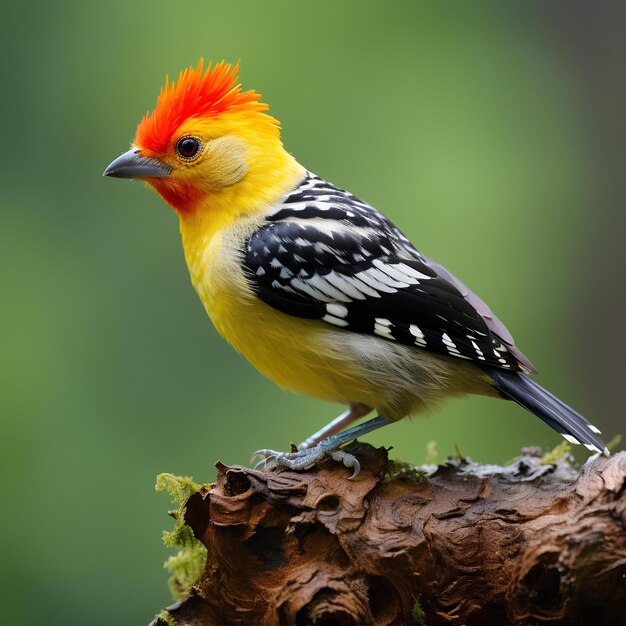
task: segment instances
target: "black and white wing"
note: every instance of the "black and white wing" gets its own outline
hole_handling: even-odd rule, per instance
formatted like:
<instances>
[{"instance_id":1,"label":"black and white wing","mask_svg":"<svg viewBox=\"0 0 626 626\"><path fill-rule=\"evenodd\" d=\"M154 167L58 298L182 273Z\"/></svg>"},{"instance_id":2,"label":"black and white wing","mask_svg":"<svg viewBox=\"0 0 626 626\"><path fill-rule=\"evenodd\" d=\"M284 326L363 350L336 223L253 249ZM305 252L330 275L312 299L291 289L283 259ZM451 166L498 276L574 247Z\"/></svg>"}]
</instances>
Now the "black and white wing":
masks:
<instances>
[{"instance_id":1,"label":"black and white wing","mask_svg":"<svg viewBox=\"0 0 626 626\"><path fill-rule=\"evenodd\" d=\"M293 316L320 320L348 331L373 334L391 340L506 370L534 372L533 366L514 345L510 334L482 301L446 270L417 251L393 223L368 204L308 172L303 182L287 197L278 210L267 218L267 222L247 240L244 255L245 270L252 287L260 299L276 309Z\"/></svg>"}]
</instances>

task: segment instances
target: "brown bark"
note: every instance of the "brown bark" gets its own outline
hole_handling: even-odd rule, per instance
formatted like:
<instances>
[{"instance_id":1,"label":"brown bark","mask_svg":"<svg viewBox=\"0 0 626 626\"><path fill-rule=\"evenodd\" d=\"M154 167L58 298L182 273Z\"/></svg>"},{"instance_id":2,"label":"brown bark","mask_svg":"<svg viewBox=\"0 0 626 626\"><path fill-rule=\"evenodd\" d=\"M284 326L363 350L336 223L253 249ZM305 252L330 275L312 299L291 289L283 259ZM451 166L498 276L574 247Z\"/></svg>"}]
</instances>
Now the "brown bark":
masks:
<instances>
[{"instance_id":1,"label":"brown bark","mask_svg":"<svg viewBox=\"0 0 626 626\"><path fill-rule=\"evenodd\" d=\"M402 469L387 460L387 451L358 443L354 448L363 468L356 481L348 481L349 470L332 461L305 472L282 471L262 472L219 464L217 483L211 491L194 494L187 503L186 521L209 550L205 572L188 599L169 608L167 618L182 626L293 626L474 625L560 624L621 626L626 623L626 453L596 459L577 469L563 459L555 465L542 465L536 449L526 449L517 461L505 467L478 465L468 460L452 459L436 468ZM166 624L163 618L153 624Z\"/></svg>"}]
</instances>

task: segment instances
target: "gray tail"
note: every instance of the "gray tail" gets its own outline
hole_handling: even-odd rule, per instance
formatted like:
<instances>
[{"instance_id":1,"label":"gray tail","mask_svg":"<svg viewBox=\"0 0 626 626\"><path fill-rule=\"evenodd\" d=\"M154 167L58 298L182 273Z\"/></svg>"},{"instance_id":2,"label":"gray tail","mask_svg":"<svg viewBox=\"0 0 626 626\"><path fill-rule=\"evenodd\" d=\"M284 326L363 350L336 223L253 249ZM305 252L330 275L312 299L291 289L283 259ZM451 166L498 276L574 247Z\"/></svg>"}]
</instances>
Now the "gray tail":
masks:
<instances>
[{"instance_id":1,"label":"gray tail","mask_svg":"<svg viewBox=\"0 0 626 626\"><path fill-rule=\"evenodd\" d=\"M494 386L506 397L511 399L542 420L572 444L582 444L592 452L602 452L608 456L609 452L599 435L600 431L581 415L538 384L523 374L515 372L509 372L493 369L487 370L494 382Z\"/></svg>"}]
</instances>

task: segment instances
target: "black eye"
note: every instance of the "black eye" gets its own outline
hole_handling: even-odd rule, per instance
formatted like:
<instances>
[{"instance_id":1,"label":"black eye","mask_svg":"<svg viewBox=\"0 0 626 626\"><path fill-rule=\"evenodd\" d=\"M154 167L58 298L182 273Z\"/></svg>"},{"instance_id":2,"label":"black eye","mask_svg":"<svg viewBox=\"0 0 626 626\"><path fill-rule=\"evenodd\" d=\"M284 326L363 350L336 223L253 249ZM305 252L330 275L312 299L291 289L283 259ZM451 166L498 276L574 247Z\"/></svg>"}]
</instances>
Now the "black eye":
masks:
<instances>
[{"instance_id":1,"label":"black eye","mask_svg":"<svg viewBox=\"0 0 626 626\"><path fill-rule=\"evenodd\" d=\"M177 142L176 149L179 155L184 158L187 159L194 157L198 152L200 148L200 141L193 137L183 137Z\"/></svg>"}]
</instances>

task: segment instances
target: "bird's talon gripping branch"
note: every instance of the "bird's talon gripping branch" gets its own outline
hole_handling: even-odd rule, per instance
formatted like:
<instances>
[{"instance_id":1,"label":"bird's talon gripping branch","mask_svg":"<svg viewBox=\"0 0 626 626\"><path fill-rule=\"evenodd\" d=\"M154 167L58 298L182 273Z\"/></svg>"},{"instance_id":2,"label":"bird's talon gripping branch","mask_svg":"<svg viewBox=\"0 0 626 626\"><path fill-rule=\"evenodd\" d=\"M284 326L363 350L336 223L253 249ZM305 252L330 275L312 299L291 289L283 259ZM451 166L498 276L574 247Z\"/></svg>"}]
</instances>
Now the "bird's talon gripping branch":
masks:
<instances>
[{"instance_id":1,"label":"bird's talon gripping branch","mask_svg":"<svg viewBox=\"0 0 626 626\"><path fill-rule=\"evenodd\" d=\"M279 467L287 467L294 470L301 470L308 469L329 456L334 460L343 463L346 467L354 469L350 479L356 478L360 471L360 464L355 456L338 448L352 441L387 424L386 420L381 417L376 417L356 426L352 427L321 441L315 446L288 453L280 452L269 449L261 449L254 452L253 459L257 456L265 457L254 468L260 467L267 470Z\"/></svg>"},{"instance_id":2,"label":"bird's talon gripping branch","mask_svg":"<svg viewBox=\"0 0 626 626\"><path fill-rule=\"evenodd\" d=\"M360 464L357 458L353 455L342 450L337 450L330 453L331 458L336 461L344 464L348 468L352 468L353 472L349 479L352 480L356 478L360 472Z\"/></svg>"},{"instance_id":3,"label":"bird's talon gripping branch","mask_svg":"<svg viewBox=\"0 0 626 626\"><path fill-rule=\"evenodd\" d=\"M358 472L358 461L338 447L380 426L425 411L451 396L478 394L514 400L573 443L608 454L597 427L527 376L536 370L515 344L510 333L484 302L441 265L421 253L397 227L373 206L305 169L283 146L278 123L254 91L243 91L237 79L237 69L223 62L205 69L202 64L184 71L175 84L166 83L154 110L139 124L132 148L110 164L103 174L120 178L140 178L150 184L178 213L183 244L192 281L218 331L265 375L284 388L349 406L348 410L304 441L299 450L286 453L260 449L261 466L306 469L328 455ZM355 427L349 425L374 410L384 416Z\"/></svg>"},{"instance_id":4,"label":"bird's talon gripping branch","mask_svg":"<svg viewBox=\"0 0 626 626\"><path fill-rule=\"evenodd\" d=\"M250 460L250 464L254 463L253 469L260 470L269 469L270 465L278 455L283 454L275 450L269 449L260 449L253 453ZM259 461L255 463L254 462L258 457L262 457Z\"/></svg>"},{"instance_id":5,"label":"bird's talon gripping branch","mask_svg":"<svg viewBox=\"0 0 626 626\"><path fill-rule=\"evenodd\" d=\"M311 448L291 452L280 452L269 449L258 450L254 453L253 459L260 455L264 457L253 468L268 470L284 467L297 471L309 469L318 463L329 457L338 462L343 463L346 467L354 469L351 479L356 477L360 471L360 464L355 456L342 450L336 449L337 443L330 438Z\"/></svg>"},{"instance_id":6,"label":"bird's talon gripping branch","mask_svg":"<svg viewBox=\"0 0 626 626\"><path fill-rule=\"evenodd\" d=\"M250 459L250 463L253 463L257 457L263 457L265 460L268 456L272 455L277 453L276 452L270 449L260 449L253 452L251 457Z\"/></svg>"}]
</instances>

